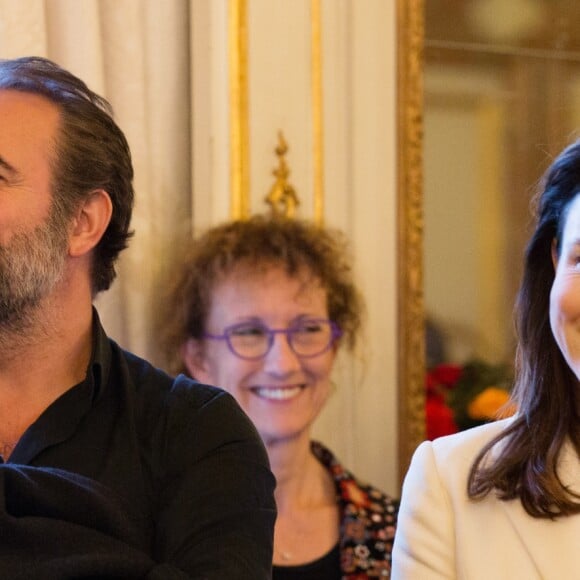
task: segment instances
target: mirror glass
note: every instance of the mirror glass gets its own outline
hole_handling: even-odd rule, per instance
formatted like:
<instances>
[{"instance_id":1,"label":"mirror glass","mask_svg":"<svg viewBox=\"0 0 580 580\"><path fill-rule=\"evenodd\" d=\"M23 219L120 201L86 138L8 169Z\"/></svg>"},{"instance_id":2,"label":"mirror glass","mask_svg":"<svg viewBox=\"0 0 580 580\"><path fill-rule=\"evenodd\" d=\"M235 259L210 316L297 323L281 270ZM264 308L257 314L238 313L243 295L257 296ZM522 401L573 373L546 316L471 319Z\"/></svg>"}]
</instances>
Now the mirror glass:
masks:
<instances>
[{"instance_id":1,"label":"mirror glass","mask_svg":"<svg viewBox=\"0 0 580 580\"><path fill-rule=\"evenodd\" d=\"M530 204L539 179L555 155L580 133L580 37L576 26L580 21L580 2L573 0L431 0L425 3L424 136L424 207L425 213L424 252L425 307L428 326L427 366L443 362L460 363L476 358L492 363L512 362L514 352L513 305L520 278L523 252L530 230Z\"/></svg>"}]
</instances>

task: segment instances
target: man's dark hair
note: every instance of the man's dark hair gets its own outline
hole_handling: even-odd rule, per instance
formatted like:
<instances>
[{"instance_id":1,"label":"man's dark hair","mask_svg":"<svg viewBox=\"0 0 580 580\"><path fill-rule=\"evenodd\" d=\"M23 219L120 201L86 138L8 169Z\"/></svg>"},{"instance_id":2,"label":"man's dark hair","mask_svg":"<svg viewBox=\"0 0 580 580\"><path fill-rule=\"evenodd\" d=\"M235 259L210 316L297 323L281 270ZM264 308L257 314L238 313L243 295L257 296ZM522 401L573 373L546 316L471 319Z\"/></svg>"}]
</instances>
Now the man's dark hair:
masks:
<instances>
[{"instance_id":1,"label":"man's dark hair","mask_svg":"<svg viewBox=\"0 0 580 580\"><path fill-rule=\"evenodd\" d=\"M55 203L69 215L93 191L103 189L110 195L113 207L111 221L94 251L92 266L92 289L94 294L109 288L116 274L114 264L120 252L126 247L132 234L129 230L134 198L132 181L133 171L128 143L123 133L113 119L112 108L106 100L90 90L84 82L48 59L37 57L24 57L11 60L0 59L0 90L14 90L43 96L57 106L60 112L60 124L53 159L53 171L52 190Z\"/></svg>"}]
</instances>

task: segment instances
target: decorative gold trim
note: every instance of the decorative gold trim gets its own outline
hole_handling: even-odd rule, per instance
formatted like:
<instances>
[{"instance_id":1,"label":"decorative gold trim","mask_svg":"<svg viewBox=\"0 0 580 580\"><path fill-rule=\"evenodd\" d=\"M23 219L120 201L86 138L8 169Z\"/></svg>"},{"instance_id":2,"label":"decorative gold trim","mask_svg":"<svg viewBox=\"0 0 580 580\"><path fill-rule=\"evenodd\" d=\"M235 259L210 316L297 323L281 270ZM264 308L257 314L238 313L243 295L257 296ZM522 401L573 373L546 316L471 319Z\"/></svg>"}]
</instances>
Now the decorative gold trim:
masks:
<instances>
[{"instance_id":1,"label":"decorative gold trim","mask_svg":"<svg viewBox=\"0 0 580 580\"><path fill-rule=\"evenodd\" d=\"M247 60L247 11L246 0L229 0L229 62L230 102L230 173L231 187L230 214L233 219L243 219L248 217L250 212L249 193L249 130Z\"/></svg>"},{"instance_id":2,"label":"decorative gold trim","mask_svg":"<svg viewBox=\"0 0 580 580\"><path fill-rule=\"evenodd\" d=\"M323 127L323 92L322 81L321 12L320 0L311 0L311 75L312 99L313 145L313 170L314 174L313 193L313 210L314 220L321 225L324 219L324 167L323 154L324 150Z\"/></svg>"},{"instance_id":3,"label":"decorative gold trim","mask_svg":"<svg viewBox=\"0 0 580 580\"><path fill-rule=\"evenodd\" d=\"M422 75L424 36L424 0L397 0L398 88L398 209L398 285L399 317L398 322L399 356L399 474L401 483L407 470L411 456L416 447L425 437L425 347L422 252L423 228L422 109Z\"/></svg>"},{"instance_id":4,"label":"decorative gold trim","mask_svg":"<svg viewBox=\"0 0 580 580\"><path fill-rule=\"evenodd\" d=\"M274 169L273 174L276 178L274 183L265 199L266 203L270 206L272 215L283 216L287 218L291 218L295 217L296 209L300 203L294 187L289 183L288 178L290 171L286 162L285 157L288 150L288 146L281 130L278 133L279 143L275 150L276 155L278 158L278 167Z\"/></svg>"}]
</instances>

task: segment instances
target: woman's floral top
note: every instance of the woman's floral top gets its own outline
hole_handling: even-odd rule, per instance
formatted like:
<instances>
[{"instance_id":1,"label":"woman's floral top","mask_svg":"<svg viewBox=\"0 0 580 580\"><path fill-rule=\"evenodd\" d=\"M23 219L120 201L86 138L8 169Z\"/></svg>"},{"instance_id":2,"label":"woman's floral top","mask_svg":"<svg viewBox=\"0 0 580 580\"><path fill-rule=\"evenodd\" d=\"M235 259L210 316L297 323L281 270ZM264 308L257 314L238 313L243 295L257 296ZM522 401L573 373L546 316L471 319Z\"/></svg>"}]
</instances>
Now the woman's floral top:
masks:
<instances>
[{"instance_id":1,"label":"woman's floral top","mask_svg":"<svg viewBox=\"0 0 580 580\"><path fill-rule=\"evenodd\" d=\"M359 481L339 463L332 453L320 443L312 441L311 448L315 456L330 472L336 484L337 498L341 512L340 555L343 580L365 580L369 578L389 578L391 569L391 555L396 525L399 502L389 497L380 491Z\"/></svg>"}]
</instances>

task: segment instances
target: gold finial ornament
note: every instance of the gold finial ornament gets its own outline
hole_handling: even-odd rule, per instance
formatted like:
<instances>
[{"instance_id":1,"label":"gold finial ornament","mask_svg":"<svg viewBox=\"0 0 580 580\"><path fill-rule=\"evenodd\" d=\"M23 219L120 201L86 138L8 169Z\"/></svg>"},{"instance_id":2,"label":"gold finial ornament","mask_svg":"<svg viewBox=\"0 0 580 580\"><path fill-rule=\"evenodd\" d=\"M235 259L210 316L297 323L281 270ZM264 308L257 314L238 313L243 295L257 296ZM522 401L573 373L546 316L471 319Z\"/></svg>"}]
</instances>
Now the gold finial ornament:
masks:
<instances>
[{"instance_id":1,"label":"gold finial ornament","mask_svg":"<svg viewBox=\"0 0 580 580\"><path fill-rule=\"evenodd\" d=\"M265 199L266 203L270 206L272 215L293 218L295 215L297 206L300 204L294 187L288 182L289 170L285 157L288 150L288 145L281 131L278 131L278 144L275 150L276 155L278 158L278 167L272 171L276 179L268 194Z\"/></svg>"}]
</instances>

